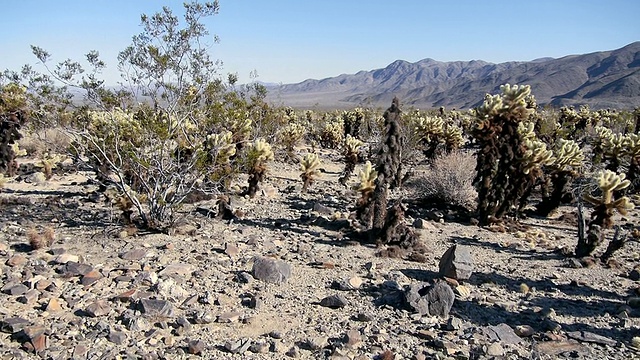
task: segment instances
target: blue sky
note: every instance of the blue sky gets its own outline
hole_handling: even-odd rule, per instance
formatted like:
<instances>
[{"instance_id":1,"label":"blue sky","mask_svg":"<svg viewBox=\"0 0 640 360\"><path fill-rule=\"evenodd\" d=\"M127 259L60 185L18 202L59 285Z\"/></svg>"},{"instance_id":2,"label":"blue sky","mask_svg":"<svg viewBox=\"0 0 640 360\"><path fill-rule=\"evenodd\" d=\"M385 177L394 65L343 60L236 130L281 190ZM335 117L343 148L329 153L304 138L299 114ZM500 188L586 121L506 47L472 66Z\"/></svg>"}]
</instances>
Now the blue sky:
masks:
<instances>
[{"instance_id":1,"label":"blue sky","mask_svg":"<svg viewBox=\"0 0 640 360\"><path fill-rule=\"evenodd\" d=\"M210 47L211 55L224 63L222 73L238 73L241 82L247 82L251 71L256 71L261 82L294 83L310 78L317 79L365 70L381 68L398 59L414 62L426 58L442 61L469 60L478 59L493 62L524 60L616 49L640 39L640 1L634 0L557 0L551 1L443 0L439 1L413 0L380 1L330 0L317 1L295 0L220 0L220 13L205 20L210 32L219 36L221 42ZM28 46L32 44L48 50L56 62L68 59L81 60L89 50L98 50L108 66L103 76L112 84L119 80L116 65L118 52L129 44L132 36L140 32L140 13L152 14L166 5L178 12L182 7L182 1L104 0L3 0L0 4L2 17L0 69L19 69L24 63L37 64Z\"/></svg>"}]
</instances>

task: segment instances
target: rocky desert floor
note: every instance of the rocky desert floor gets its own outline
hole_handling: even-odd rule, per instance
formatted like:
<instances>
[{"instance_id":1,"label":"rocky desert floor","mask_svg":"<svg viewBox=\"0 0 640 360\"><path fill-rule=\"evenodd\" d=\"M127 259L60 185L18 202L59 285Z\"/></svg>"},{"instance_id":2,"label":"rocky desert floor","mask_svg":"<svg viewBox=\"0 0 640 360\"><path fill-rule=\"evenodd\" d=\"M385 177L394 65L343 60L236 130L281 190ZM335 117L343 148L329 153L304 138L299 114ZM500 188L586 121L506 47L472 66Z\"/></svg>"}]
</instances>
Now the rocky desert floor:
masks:
<instances>
[{"instance_id":1,"label":"rocky desert floor","mask_svg":"<svg viewBox=\"0 0 640 360\"><path fill-rule=\"evenodd\" d=\"M375 256L381 250L372 245L359 243L348 237L348 221L335 215L353 210L357 195L337 182L342 167L338 153L322 150L324 175L303 195L297 165L275 162L256 199L232 196L231 206L239 216L231 221L208 216L206 209L216 209L212 200L185 207L184 219L172 234L125 233L117 222L119 211L91 193L97 189L83 172L56 175L47 183L34 183L26 176L9 181L0 192L0 359L492 359L640 359L632 339L640 334L639 270L635 268L640 257L638 242L628 242L609 265L562 256L562 248L574 249L577 237L574 207L565 207L547 219L529 217L520 220L525 227L508 232L497 232L458 220L444 210L408 204L407 219L429 249L422 262ZM408 293L424 296L437 284L450 287L455 297L451 311L443 316L432 316L408 304ZM469 279L442 279L439 273L440 258L452 245L469 250L474 268ZM45 233L49 227L56 237L51 246L35 250L29 243L33 237ZM637 226L640 211L634 210L625 218L617 218L617 223Z\"/></svg>"}]
</instances>

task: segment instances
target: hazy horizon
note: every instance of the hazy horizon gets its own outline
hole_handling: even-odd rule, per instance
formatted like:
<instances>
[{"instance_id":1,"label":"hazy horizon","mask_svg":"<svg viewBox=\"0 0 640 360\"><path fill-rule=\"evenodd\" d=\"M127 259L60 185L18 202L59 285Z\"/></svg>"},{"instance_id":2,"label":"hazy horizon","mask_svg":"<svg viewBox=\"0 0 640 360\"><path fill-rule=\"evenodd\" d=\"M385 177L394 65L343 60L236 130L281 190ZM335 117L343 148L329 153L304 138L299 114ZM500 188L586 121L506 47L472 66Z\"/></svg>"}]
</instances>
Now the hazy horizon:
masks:
<instances>
[{"instance_id":1,"label":"hazy horizon","mask_svg":"<svg viewBox=\"0 0 640 360\"><path fill-rule=\"evenodd\" d=\"M629 0L616 0L605 2L585 1L573 6L571 2L541 1L531 3L494 1L478 2L469 0L441 3L402 0L391 4L377 0L364 3L347 1L302 2L291 0L273 2L220 0L220 13L204 20L211 34L209 43L211 56L224 62L221 74L237 73L241 83L250 81L250 72L257 71L259 81L270 83L296 83L309 79L318 79L385 67L396 59L414 62L427 58L439 61L459 61L480 60L496 63L572 55L617 49L640 39L640 27L635 18L640 11L640 2ZM24 64L36 65L37 59L31 54L30 45L40 46L51 53L53 63L67 59L80 60L89 50L98 50L108 67L102 74L109 85L118 83L117 54L129 44L132 36L140 32L140 13L153 14L167 4L177 15L182 13L182 1L164 1L160 4L134 1L91 1L69 0L50 2L31 0L8 0L3 3L4 25L0 31L4 44L0 68L17 70ZM213 35L220 37L220 43L214 44Z\"/></svg>"}]
</instances>

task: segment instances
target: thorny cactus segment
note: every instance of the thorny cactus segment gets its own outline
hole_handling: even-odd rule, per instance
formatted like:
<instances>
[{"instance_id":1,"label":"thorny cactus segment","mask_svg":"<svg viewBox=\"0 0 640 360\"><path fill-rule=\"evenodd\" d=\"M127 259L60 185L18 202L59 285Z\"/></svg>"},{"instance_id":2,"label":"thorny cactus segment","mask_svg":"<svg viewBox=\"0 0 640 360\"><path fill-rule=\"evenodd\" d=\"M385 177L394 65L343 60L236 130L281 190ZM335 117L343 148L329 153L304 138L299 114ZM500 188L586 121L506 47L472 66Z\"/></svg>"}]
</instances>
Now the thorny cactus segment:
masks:
<instances>
[{"instance_id":1,"label":"thorny cactus segment","mask_svg":"<svg viewBox=\"0 0 640 360\"><path fill-rule=\"evenodd\" d=\"M320 138L321 143L322 147L327 148L336 148L342 143L344 136L344 130L342 122L338 119L331 119L325 123L321 131Z\"/></svg>"},{"instance_id":2,"label":"thorny cactus segment","mask_svg":"<svg viewBox=\"0 0 640 360\"><path fill-rule=\"evenodd\" d=\"M537 137L535 131L534 132L535 125L533 122L527 121L526 122L522 122L518 124L518 128L517 130L518 134L522 137L523 140L529 140L536 139Z\"/></svg>"},{"instance_id":3,"label":"thorny cactus segment","mask_svg":"<svg viewBox=\"0 0 640 360\"><path fill-rule=\"evenodd\" d=\"M625 216L634 206L628 197L624 196L614 200L614 192L623 190L630 185L630 181L625 179L625 174L618 174L609 170L604 170L597 173L594 177L602 193L600 197L595 197L590 194L585 194L584 199L595 206L589 224L588 234L585 237L583 233L579 234L579 240L575 250L576 256L581 257L590 255L604 239L605 235L604 230L609 229L613 227L613 220L614 210Z\"/></svg>"},{"instance_id":4,"label":"thorny cactus segment","mask_svg":"<svg viewBox=\"0 0 640 360\"><path fill-rule=\"evenodd\" d=\"M603 142L602 146L604 150L603 154L605 159L609 161L607 168L612 171L617 171L622 161L622 157L624 156L626 148L627 143L625 135L617 133L603 138Z\"/></svg>"},{"instance_id":5,"label":"thorny cactus segment","mask_svg":"<svg viewBox=\"0 0 640 360\"><path fill-rule=\"evenodd\" d=\"M355 167L358 162L360 149L363 144L362 141L348 134L345 140L343 152L345 163L345 168L339 178L339 182L343 185L346 185L348 179L351 175Z\"/></svg>"},{"instance_id":6,"label":"thorny cactus segment","mask_svg":"<svg viewBox=\"0 0 640 360\"><path fill-rule=\"evenodd\" d=\"M532 102L530 100L531 90L529 85L522 86L505 84L500 87L502 95L486 95L484 103L477 110L477 117L482 120L495 116L502 116L508 119L515 119L519 121L527 117L536 110L527 106Z\"/></svg>"},{"instance_id":7,"label":"thorny cactus segment","mask_svg":"<svg viewBox=\"0 0 640 360\"><path fill-rule=\"evenodd\" d=\"M525 139L524 144L525 150L523 158L521 160L524 164L524 174L529 174L533 170L539 170L541 166L552 164L554 160L553 153L551 150L548 150L545 143L539 140L535 139Z\"/></svg>"},{"instance_id":8,"label":"thorny cactus segment","mask_svg":"<svg viewBox=\"0 0 640 360\"><path fill-rule=\"evenodd\" d=\"M378 175L377 171L373 167L370 161L367 161L364 166L359 172L358 179L359 177L359 183L354 188L361 194L361 198L369 198L373 192L375 188L375 181Z\"/></svg>"},{"instance_id":9,"label":"thorny cactus segment","mask_svg":"<svg viewBox=\"0 0 640 360\"><path fill-rule=\"evenodd\" d=\"M302 172L300 176L303 181L303 186L302 191L306 192L309 186L312 185L316 178L320 176L320 161L318 155L313 153L309 153L301 160L300 164L301 164L300 168Z\"/></svg>"},{"instance_id":10,"label":"thorny cactus segment","mask_svg":"<svg viewBox=\"0 0 640 360\"><path fill-rule=\"evenodd\" d=\"M422 116L417 118L415 123L414 130L419 133L423 140L426 141L437 140L443 135L444 131L444 121L441 117L427 116Z\"/></svg>"},{"instance_id":11,"label":"thorny cactus segment","mask_svg":"<svg viewBox=\"0 0 640 360\"><path fill-rule=\"evenodd\" d=\"M253 121L245 114L239 114L238 116L233 118L230 122L229 128L228 130L232 132L232 141L240 150L244 145L244 143L248 140L252 130Z\"/></svg>"},{"instance_id":12,"label":"thorny cactus segment","mask_svg":"<svg viewBox=\"0 0 640 360\"><path fill-rule=\"evenodd\" d=\"M253 198L256 194L260 183L265 179L267 171L267 162L274 160L274 154L270 145L264 139L258 139L253 142L247 153L247 157L249 177L249 186L247 190L248 195Z\"/></svg>"},{"instance_id":13,"label":"thorny cactus segment","mask_svg":"<svg viewBox=\"0 0 640 360\"><path fill-rule=\"evenodd\" d=\"M460 148L465 145L465 140L463 136L463 132L461 128L455 125L451 124L447 124L444 128L442 136L445 144L445 149L448 154L455 150Z\"/></svg>"},{"instance_id":14,"label":"thorny cactus segment","mask_svg":"<svg viewBox=\"0 0 640 360\"><path fill-rule=\"evenodd\" d=\"M233 135L231 131L226 131L219 134L211 134L207 135L205 146L206 151L210 154L211 158L213 164L227 164L230 160L230 158L236 154L236 148L233 142Z\"/></svg>"},{"instance_id":15,"label":"thorny cactus segment","mask_svg":"<svg viewBox=\"0 0 640 360\"><path fill-rule=\"evenodd\" d=\"M557 144L555 151L555 159L551 165L555 168L561 171L567 171L581 167L585 156L582 150L575 141L571 140L560 139Z\"/></svg>"}]
</instances>

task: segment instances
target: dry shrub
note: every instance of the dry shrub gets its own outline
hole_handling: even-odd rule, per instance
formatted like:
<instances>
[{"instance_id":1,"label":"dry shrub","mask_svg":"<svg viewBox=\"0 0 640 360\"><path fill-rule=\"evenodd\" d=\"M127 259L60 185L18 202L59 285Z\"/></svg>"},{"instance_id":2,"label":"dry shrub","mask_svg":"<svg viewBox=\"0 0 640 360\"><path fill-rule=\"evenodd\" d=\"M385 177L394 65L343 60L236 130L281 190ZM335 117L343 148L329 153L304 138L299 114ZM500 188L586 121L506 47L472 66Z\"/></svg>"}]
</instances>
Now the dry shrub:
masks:
<instances>
[{"instance_id":1,"label":"dry shrub","mask_svg":"<svg viewBox=\"0 0 640 360\"><path fill-rule=\"evenodd\" d=\"M30 229L27 233L27 237L32 248L36 250L48 247L52 245L55 240L55 233L54 229L50 227L46 227L41 233L35 229Z\"/></svg>"},{"instance_id":2,"label":"dry shrub","mask_svg":"<svg viewBox=\"0 0 640 360\"><path fill-rule=\"evenodd\" d=\"M473 185L473 181L476 173L476 160L474 155L467 151L458 150L450 153L437 156L433 161L430 167L423 175L419 175L408 185L416 190L416 196L434 202L444 204L449 204L466 208L470 210L475 209L477 198L477 193Z\"/></svg>"},{"instance_id":3,"label":"dry shrub","mask_svg":"<svg viewBox=\"0 0 640 360\"><path fill-rule=\"evenodd\" d=\"M63 154L67 152L70 144L70 137L60 128L49 128L45 129L42 129L35 132L25 134L23 138L18 141L19 147L27 151L28 156L33 157L40 157L46 153L50 153Z\"/></svg>"}]
</instances>

